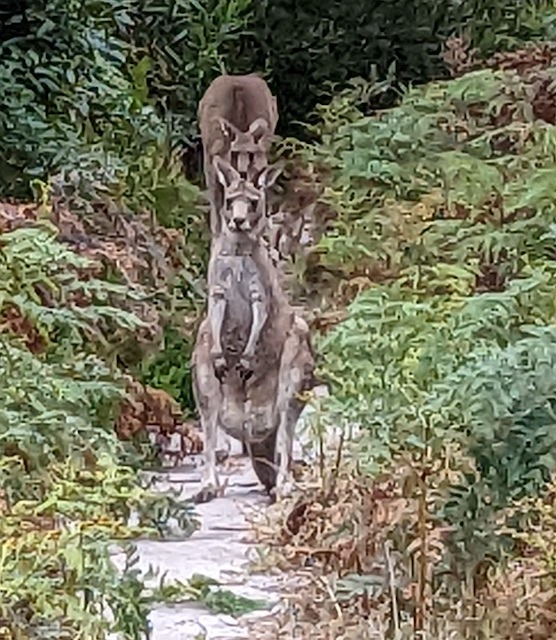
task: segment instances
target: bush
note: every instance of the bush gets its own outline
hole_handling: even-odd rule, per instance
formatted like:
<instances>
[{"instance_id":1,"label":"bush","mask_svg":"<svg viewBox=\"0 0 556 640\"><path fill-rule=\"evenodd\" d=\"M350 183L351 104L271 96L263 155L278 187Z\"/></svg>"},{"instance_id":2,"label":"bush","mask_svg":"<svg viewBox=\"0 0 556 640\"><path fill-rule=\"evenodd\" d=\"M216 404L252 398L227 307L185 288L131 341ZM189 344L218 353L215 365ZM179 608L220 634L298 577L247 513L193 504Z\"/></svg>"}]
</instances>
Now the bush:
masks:
<instances>
[{"instance_id":1,"label":"bush","mask_svg":"<svg viewBox=\"0 0 556 640\"><path fill-rule=\"evenodd\" d=\"M148 8L132 4L122 6L110 0L72 4L30 0L3 10L5 39L0 45L0 54L4 62L0 75L0 87L5 97L0 126L3 143L0 153L0 194L12 197L30 197L34 179L47 182L55 198L81 217L82 232L91 237L117 237L119 244L136 245L137 259L149 264L151 272L143 268L139 277L150 279L153 289L160 291L161 281L155 274L165 273L165 295L158 294L157 312L170 333L180 326L184 315L196 314L203 299L201 292L208 251L207 230L199 205L199 190L184 178L170 119L151 104L146 84L151 62L138 47L141 39L135 30L137 15L148 19ZM127 365L140 370L146 353L133 353L134 345L123 356ZM188 365L182 370L183 398L192 410ZM184 360L166 352L169 367L181 368ZM138 226L135 219L147 212L150 220ZM179 230L178 234L166 232L159 224ZM192 335L184 335L186 351ZM137 34L137 46L132 43Z\"/></svg>"},{"instance_id":2,"label":"bush","mask_svg":"<svg viewBox=\"0 0 556 640\"><path fill-rule=\"evenodd\" d=\"M123 392L122 374L113 357L129 335L140 335L148 325L132 308L147 301L140 285L111 283L101 262L77 254L59 241L57 229L45 218L53 214L45 203L41 206L0 205L0 394L0 510L2 517L0 587L1 596L0 615L4 629L14 638L29 634L55 638L72 638L80 634L90 638L106 638L109 632L118 631L131 638L146 637L148 599L133 565L133 546L126 545L129 565L123 575L119 574L111 558L113 542L163 532L169 515L176 516L186 534L195 526L189 505L177 503L171 494L154 495L135 467L123 462L131 457L116 436L113 424ZM138 526L128 525L132 514L138 514Z\"/></svg>"},{"instance_id":3,"label":"bush","mask_svg":"<svg viewBox=\"0 0 556 640\"><path fill-rule=\"evenodd\" d=\"M124 396L124 368L138 369L150 353L158 348L164 325L174 320L171 311L191 313L200 299L194 283L203 268L205 242L196 189L183 176L164 118L151 106L145 88L145 64L132 58L129 12L114 1L68 3L29 1L3 8L0 81L5 107L0 115L0 195L11 198L37 198L38 205L0 204L0 368L2 372L0 418L0 455L2 535L1 617L3 631L12 637L105 638L114 631L133 638L147 637L148 598L134 564L133 546L126 543L127 566L122 576L110 557L114 541L163 533L169 516L177 516L186 535L195 525L189 505L177 503L171 494L155 495L138 472L138 451L120 443L113 428ZM139 515L137 527L128 525L132 514ZM161 228L156 217L176 230Z\"/></svg>"},{"instance_id":4,"label":"bush","mask_svg":"<svg viewBox=\"0 0 556 640\"><path fill-rule=\"evenodd\" d=\"M327 271L337 277L327 294L336 303L351 299L346 318L320 341L324 372L332 386L332 395L322 409L324 422L360 427L363 433L355 448L359 468L378 480L393 472L397 485L401 468L410 467L403 495L420 503L415 521L400 523L390 541L408 562L409 579L421 586L408 606L421 608L425 594L435 593L434 612L453 610L454 602L477 602L492 565L500 562L514 543L498 533L505 510L513 501L542 494L556 467L554 429L556 346L553 291L556 273L553 245L553 219L556 203L550 183L556 164L556 119L548 106L556 71L550 55L540 64L522 65L527 54L497 58L500 69L478 70L451 81L438 82L407 92L400 106L371 117L357 116L356 109L340 109L336 100L326 111L326 139L305 154L305 161L323 167L324 203L336 213L336 221L314 250L308 268L314 279ZM525 524L515 512L510 523L519 530ZM423 560L423 547L431 543L436 551ZM342 114L332 126L334 113Z\"/></svg>"},{"instance_id":5,"label":"bush","mask_svg":"<svg viewBox=\"0 0 556 640\"><path fill-rule=\"evenodd\" d=\"M251 0L211 0L201 3L194 0L180 0L170 3L159 0L134 0L131 14L134 22L133 41L140 59L140 64L144 65L150 96L155 100L160 112L170 118L174 139L181 144L187 143L197 133L197 109L198 103L211 80L224 71L230 73L242 71L242 61L236 58L241 40L252 26L252 16L254 4ZM251 72L254 68L247 68L252 64L257 65L250 55L248 61L243 64L243 72Z\"/></svg>"},{"instance_id":6,"label":"bush","mask_svg":"<svg viewBox=\"0 0 556 640\"><path fill-rule=\"evenodd\" d=\"M526 41L553 38L553 25L550 2L521 3L510 0L470 0L440 3L435 0L421 0L408 7L407 3L378 0L371 2L306 2L302 5L289 0L254 2L247 0L233 2L214 0L201 5L190 0L180 0L169 5L159 0L142 0L134 5L134 41L141 51L148 51L148 84L150 92L162 112L172 114L175 129L183 140L194 135L197 104L210 81L220 73L264 73L277 97L280 111L280 133L306 135L307 131L296 125L296 121L305 121L324 96L330 98L352 78L393 75L398 85L416 84L447 75L441 47L449 36L464 33L481 56L515 47ZM391 103L398 97L394 91L373 101L373 106Z\"/></svg>"}]
</instances>

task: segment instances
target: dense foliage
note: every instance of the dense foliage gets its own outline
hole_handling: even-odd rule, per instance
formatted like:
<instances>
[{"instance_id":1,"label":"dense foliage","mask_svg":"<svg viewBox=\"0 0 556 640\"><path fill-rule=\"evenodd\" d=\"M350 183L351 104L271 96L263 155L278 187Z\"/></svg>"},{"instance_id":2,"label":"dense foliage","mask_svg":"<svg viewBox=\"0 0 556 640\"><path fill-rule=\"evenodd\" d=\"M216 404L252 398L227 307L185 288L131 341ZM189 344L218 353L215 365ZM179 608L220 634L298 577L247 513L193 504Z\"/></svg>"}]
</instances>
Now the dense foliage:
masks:
<instances>
[{"instance_id":1,"label":"dense foliage","mask_svg":"<svg viewBox=\"0 0 556 640\"><path fill-rule=\"evenodd\" d=\"M375 72L381 78L390 71L398 84L421 82L445 73L441 46L448 36L465 29L471 41L484 54L511 47L525 40L554 37L550 0L520 3L509 0L474 0L454 1L422 0L409 4L402 1L378 0L363 3L356 0L340 2L334 0L297 2L290 0L209 0L203 3L181 0L169 4L161 0L140 0L131 4L136 23L135 42L146 49L152 65L147 77L150 94L157 104L171 110L180 131L187 136L191 133L197 103L211 78L224 70L229 73L263 72L277 96L280 109L279 130L283 133L307 133L294 122L304 121L323 95L333 95L335 86L358 76L368 78ZM396 94L392 92L375 103L391 102Z\"/></svg>"},{"instance_id":2,"label":"dense foliage","mask_svg":"<svg viewBox=\"0 0 556 640\"><path fill-rule=\"evenodd\" d=\"M0 115L0 131L3 141L0 157L0 192L5 196L27 197L32 194L31 183L36 178L50 182L56 196L67 200L73 212L82 214L87 234L116 235L122 243L142 243L142 257L158 263L166 250L155 237L145 237L144 232L129 239L129 228L117 219L146 211L160 224L178 229L180 233L169 239L182 251L173 251L176 272L159 307L166 332L175 333L181 326L183 316L195 311L202 299L201 287L197 286L206 260L206 232L198 205L198 189L184 178L168 119L152 105L147 90L146 77L150 67L149 59L132 45L134 7L106 0L101 2L70 3L64 2L22 2L3 10L0 82L3 106ZM146 381L160 382L169 391L175 391L186 409L191 407L188 361L176 360L171 351L169 357L152 372L145 361L141 366ZM181 338L187 351L189 340Z\"/></svg>"},{"instance_id":3,"label":"dense foliage","mask_svg":"<svg viewBox=\"0 0 556 640\"><path fill-rule=\"evenodd\" d=\"M1 190L27 190L26 175L45 177L44 171L55 165L88 162L102 167L106 162L98 156L101 150L114 156L112 169L121 177L140 172L142 179L136 187L148 193L153 150L183 145L196 132L196 105L210 80L219 73L264 72L279 99L282 131L290 131L295 120L305 120L323 92L332 94L332 88L356 76L369 77L375 70L381 78L391 68L398 83L414 83L446 74L441 48L448 36L464 32L483 55L518 45L521 41L555 37L551 1L517 2L510 0L470 0L447 2L421 0L408 8L407 3L378 0L369 3L324 1L300 4L289 1L217 0L201 3L190 0L127 0L124 4L109 0L77 2L19 0L0 10L0 53L4 62L0 77L4 106L0 127L5 142L0 157Z\"/></svg>"},{"instance_id":4,"label":"dense foliage","mask_svg":"<svg viewBox=\"0 0 556 640\"><path fill-rule=\"evenodd\" d=\"M107 256L98 245L96 261L58 240L59 231L67 232L77 220L58 215L47 202L39 206L0 205L0 372L0 511L1 515L0 616L4 630L11 638L73 638L80 634L92 639L105 638L108 631L117 631L133 638L145 637L148 608L141 583L133 570L133 546L126 551L131 566L121 577L110 559L113 542L163 531L168 515L177 516L186 533L194 525L188 505L179 505L170 494L155 495L137 473L133 459L116 436L113 423L124 390L116 356L130 338L149 328L141 310L146 301L146 290L136 283L120 284L106 278ZM129 526L130 516L138 516L137 525ZM103 611L111 613L113 622L99 614Z\"/></svg>"},{"instance_id":5,"label":"dense foliage","mask_svg":"<svg viewBox=\"0 0 556 640\"><path fill-rule=\"evenodd\" d=\"M186 534L194 524L188 507L175 502L171 495L153 495L137 470L137 455L118 440L114 426L125 392L124 368L149 376L149 355L159 348L165 325L181 322L199 298L196 284L204 259L197 189L184 179L163 117L149 104L145 82L146 63L132 60L127 10L117 2L29 2L3 7L0 83L2 89L0 171L0 192L4 197L37 198L38 205L0 205L0 322L2 386L0 445L2 535L1 606L2 633L10 637L105 638L110 631L131 638L147 637L147 598L133 564L133 546L127 548L129 568L120 575L110 557L114 541L161 533L169 515L177 516ZM189 383L176 392L188 400ZM197 250L185 254L186 242L197 244ZM133 432L133 424L124 424L120 432ZM131 516L140 516L136 527L128 524Z\"/></svg>"},{"instance_id":6,"label":"dense foliage","mask_svg":"<svg viewBox=\"0 0 556 640\"><path fill-rule=\"evenodd\" d=\"M338 300L366 288L350 305L348 320L331 333L321 347L335 394L324 419L362 424L367 435L358 448L363 469L373 475L410 460L409 479L431 477L433 501L424 490L418 495L429 522L453 526L441 560L451 567L452 582L440 580L449 602L463 583L501 555L493 533L496 517L512 499L539 492L552 470L553 335L552 177L555 145L552 55L540 53L534 62L499 58L490 65L510 71L477 71L456 80L410 91L397 109L367 118L372 108L394 103L404 85L448 75L442 46L449 35L463 35L450 50L452 70L474 69L482 55L555 35L551 1L480 0L400 2L207 0L17 0L0 6L0 371L0 622L14 638L106 638L109 629L137 639L145 635L147 610L142 583L132 569L120 576L108 556L110 541L161 530L168 514L179 512L186 530L194 526L189 511L166 496L153 496L136 470L136 453L116 439L114 423L127 435L134 431L121 403L128 373L172 394L186 410L193 410L189 364L191 341L202 300L208 242L206 225L195 180L198 158L189 166L198 99L219 72L264 72L279 99L282 132L291 132L320 99L334 96L316 132L324 142L304 155L322 174L325 204L337 219L312 256L307 275L331 294L343 280ZM337 89L354 76L375 76L389 81L358 93L359 103ZM437 467L442 463L456 475L440 482ZM128 527L129 515L139 511L139 526ZM412 521L403 540L415 537Z\"/></svg>"},{"instance_id":7,"label":"dense foliage","mask_svg":"<svg viewBox=\"0 0 556 640\"><path fill-rule=\"evenodd\" d=\"M327 271L341 277L340 287L328 288L329 303L348 299L347 318L328 333L320 343L324 370L334 390L319 416L326 423L358 426L361 432L356 451L359 469L379 481L384 502L405 499L406 508L380 527L380 535L394 552L398 611L388 625L441 635L448 628L488 635L464 637L516 637L540 605L533 597L528 608L516 607L515 618L477 603L485 601L493 570L509 552L517 555L524 550L513 532L527 529L539 517L525 507L508 512L513 502L543 495L556 468L556 336L554 294L556 279L554 174L556 170L556 125L553 48L542 46L491 58L484 67L449 81L436 82L406 93L400 106L366 118L356 107L356 95L346 92L324 110L323 143L304 152L308 161L322 168L324 187L323 201L337 216L315 250L309 266L324 287ZM540 638L554 637L551 619L542 618ZM392 599L391 586L374 592L372 597ZM541 553L543 569L555 548L544 546ZM515 586L516 602L529 583L521 581ZM547 539L553 540L552 525L543 514Z\"/></svg>"}]
</instances>

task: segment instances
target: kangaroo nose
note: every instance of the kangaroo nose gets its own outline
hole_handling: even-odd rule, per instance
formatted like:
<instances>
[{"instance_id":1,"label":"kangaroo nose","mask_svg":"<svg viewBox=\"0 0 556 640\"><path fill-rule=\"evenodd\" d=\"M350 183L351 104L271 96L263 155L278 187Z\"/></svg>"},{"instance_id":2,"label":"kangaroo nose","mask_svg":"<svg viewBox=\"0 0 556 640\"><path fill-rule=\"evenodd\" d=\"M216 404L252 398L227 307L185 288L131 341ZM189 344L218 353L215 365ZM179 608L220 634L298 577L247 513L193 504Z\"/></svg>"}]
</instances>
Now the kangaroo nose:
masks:
<instances>
[{"instance_id":1,"label":"kangaroo nose","mask_svg":"<svg viewBox=\"0 0 556 640\"><path fill-rule=\"evenodd\" d=\"M232 224L235 229L239 231L245 229L247 225L246 224L246 218L237 216L232 219Z\"/></svg>"}]
</instances>

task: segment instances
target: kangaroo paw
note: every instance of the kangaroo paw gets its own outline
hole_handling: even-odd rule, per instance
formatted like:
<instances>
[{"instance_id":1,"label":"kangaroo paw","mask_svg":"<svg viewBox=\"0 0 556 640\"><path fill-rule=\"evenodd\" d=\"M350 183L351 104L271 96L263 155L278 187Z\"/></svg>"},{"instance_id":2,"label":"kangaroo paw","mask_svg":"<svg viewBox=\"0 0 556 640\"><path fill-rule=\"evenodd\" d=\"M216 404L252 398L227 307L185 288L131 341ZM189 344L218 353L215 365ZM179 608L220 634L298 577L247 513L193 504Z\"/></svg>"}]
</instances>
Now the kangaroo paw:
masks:
<instances>
[{"instance_id":1,"label":"kangaroo paw","mask_svg":"<svg viewBox=\"0 0 556 640\"><path fill-rule=\"evenodd\" d=\"M200 491L193 496L193 502L196 504L206 503L211 501L216 498L221 494L221 490L213 485L209 485L202 487Z\"/></svg>"},{"instance_id":2,"label":"kangaroo paw","mask_svg":"<svg viewBox=\"0 0 556 640\"><path fill-rule=\"evenodd\" d=\"M221 383L226 373L227 368L225 359L223 354L217 354L213 356L213 365L215 374Z\"/></svg>"},{"instance_id":3,"label":"kangaroo paw","mask_svg":"<svg viewBox=\"0 0 556 640\"><path fill-rule=\"evenodd\" d=\"M250 358L246 356L243 356L237 365L237 370L240 377L244 382L248 380L253 374L252 362Z\"/></svg>"}]
</instances>

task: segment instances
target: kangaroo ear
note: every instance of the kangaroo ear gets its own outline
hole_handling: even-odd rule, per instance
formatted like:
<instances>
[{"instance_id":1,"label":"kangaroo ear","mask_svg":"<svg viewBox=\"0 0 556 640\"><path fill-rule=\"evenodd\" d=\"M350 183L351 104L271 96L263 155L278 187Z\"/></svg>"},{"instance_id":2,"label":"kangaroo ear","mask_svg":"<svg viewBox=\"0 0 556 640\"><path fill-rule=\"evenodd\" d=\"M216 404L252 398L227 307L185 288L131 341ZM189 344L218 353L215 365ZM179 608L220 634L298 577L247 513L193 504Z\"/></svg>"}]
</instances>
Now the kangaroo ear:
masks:
<instances>
[{"instance_id":1,"label":"kangaroo ear","mask_svg":"<svg viewBox=\"0 0 556 640\"><path fill-rule=\"evenodd\" d=\"M217 119L219 123L221 130L225 136L231 139L235 139L239 136L241 132L230 122L226 119L222 117L218 117Z\"/></svg>"},{"instance_id":2,"label":"kangaroo ear","mask_svg":"<svg viewBox=\"0 0 556 640\"><path fill-rule=\"evenodd\" d=\"M213 160L213 168L214 168L218 179L220 183L224 188L228 188L235 182L240 180L241 176L229 162L219 156L215 156Z\"/></svg>"},{"instance_id":3,"label":"kangaroo ear","mask_svg":"<svg viewBox=\"0 0 556 640\"><path fill-rule=\"evenodd\" d=\"M271 165L264 168L261 172L256 179L256 186L260 189L268 189L273 186L277 179L283 171L283 166L279 165Z\"/></svg>"},{"instance_id":4,"label":"kangaroo ear","mask_svg":"<svg viewBox=\"0 0 556 640\"><path fill-rule=\"evenodd\" d=\"M249 127L248 131L252 136L255 143L258 143L263 136L268 132L269 126L267 120L261 117L253 121Z\"/></svg>"}]
</instances>

